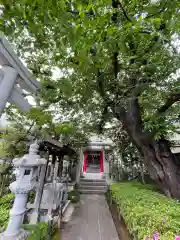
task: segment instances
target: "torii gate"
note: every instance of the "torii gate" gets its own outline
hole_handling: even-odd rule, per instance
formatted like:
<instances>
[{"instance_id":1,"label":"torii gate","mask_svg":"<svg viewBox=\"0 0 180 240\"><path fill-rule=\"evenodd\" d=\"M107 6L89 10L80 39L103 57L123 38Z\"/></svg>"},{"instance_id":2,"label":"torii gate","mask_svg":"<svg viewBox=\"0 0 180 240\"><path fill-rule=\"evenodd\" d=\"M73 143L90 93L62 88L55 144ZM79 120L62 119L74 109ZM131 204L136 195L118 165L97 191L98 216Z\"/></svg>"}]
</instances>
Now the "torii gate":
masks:
<instances>
[{"instance_id":1,"label":"torii gate","mask_svg":"<svg viewBox=\"0 0 180 240\"><path fill-rule=\"evenodd\" d=\"M6 39L4 37L0 37L0 64L3 68L0 68L0 118L8 101L9 102L13 104L14 104L22 110L27 112L28 111L29 111L31 106L28 102L23 96L23 94L22 90L26 90L27 92L34 93L41 87L40 83L36 80L28 70L22 63L17 56Z\"/></svg>"}]
</instances>

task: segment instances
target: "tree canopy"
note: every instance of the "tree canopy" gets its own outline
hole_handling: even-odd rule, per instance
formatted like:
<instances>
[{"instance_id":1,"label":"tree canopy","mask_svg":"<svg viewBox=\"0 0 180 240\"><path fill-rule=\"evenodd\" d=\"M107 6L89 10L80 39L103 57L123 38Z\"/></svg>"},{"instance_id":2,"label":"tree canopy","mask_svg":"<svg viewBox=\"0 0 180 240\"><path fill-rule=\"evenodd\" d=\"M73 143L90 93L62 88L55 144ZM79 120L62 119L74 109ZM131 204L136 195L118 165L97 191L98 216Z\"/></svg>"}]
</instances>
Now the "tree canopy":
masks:
<instances>
[{"instance_id":1,"label":"tree canopy","mask_svg":"<svg viewBox=\"0 0 180 240\"><path fill-rule=\"evenodd\" d=\"M44 85L43 92L43 99L46 104L56 106L58 112L61 107L71 110L71 114L82 115L86 114L93 118L93 122L100 121L101 115L107 120L119 112L126 110L127 106L131 100L138 97L141 109L141 115L144 128L154 132L157 138L173 127L172 122L179 118L179 109L175 103L180 97L178 92L180 83L177 76L179 68L178 40L179 34L178 1L158 1L155 5L148 1L121 1L117 0L95 1L37 1L19 0L2 4L2 16L1 29L16 45L17 52L26 62L33 73L40 78ZM56 79L52 79L56 70ZM166 111L166 118L163 117Z\"/></svg>"}]
</instances>

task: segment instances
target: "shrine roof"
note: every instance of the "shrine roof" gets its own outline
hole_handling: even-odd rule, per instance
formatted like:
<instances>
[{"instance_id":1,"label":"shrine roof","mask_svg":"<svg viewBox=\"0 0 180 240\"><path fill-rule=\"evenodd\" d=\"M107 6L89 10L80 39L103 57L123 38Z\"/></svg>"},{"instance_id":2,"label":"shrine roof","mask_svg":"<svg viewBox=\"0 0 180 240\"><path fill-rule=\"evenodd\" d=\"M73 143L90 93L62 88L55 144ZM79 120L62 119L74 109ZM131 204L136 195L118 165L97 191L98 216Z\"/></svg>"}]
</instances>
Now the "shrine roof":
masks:
<instances>
[{"instance_id":1,"label":"shrine roof","mask_svg":"<svg viewBox=\"0 0 180 240\"><path fill-rule=\"evenodd\" d=\"M65 145L64 145L55 139L51 138L53 137L47 136L43 139L43 140L41 144L41 147L47 147L49 151L53 154L60 155L72 155L76 154L75 150L69 146Z\"/></svg>"}]
</instances>

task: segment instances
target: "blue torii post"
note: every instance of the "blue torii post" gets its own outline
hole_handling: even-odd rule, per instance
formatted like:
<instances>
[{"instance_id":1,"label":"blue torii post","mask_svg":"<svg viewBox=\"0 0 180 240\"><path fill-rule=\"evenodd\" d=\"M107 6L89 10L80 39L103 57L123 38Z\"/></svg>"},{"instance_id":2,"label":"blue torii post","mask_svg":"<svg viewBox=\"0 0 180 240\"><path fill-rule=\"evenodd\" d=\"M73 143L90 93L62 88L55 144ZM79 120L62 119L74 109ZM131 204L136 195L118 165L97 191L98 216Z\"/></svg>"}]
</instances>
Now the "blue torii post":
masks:
<instances>
[{"instance_id":1,"label":"blue torii post","mask_svg":"<svg viewBox=\"0 0 180 240\"><path fill-rule=\"evenodd\" d=\"M0 37L0 64L2 68L0 68L0 118L8 101L9 102L13 104L14 104L22 110L27 112L30 108L31 107L27 100L23 97L23 93L22 90L29 92L33 95L37 90L41 88L41 87L40 83L36 80L28 70L22 63L13 50L8 42L4 37Z\"/></svg>"}]
</instances>

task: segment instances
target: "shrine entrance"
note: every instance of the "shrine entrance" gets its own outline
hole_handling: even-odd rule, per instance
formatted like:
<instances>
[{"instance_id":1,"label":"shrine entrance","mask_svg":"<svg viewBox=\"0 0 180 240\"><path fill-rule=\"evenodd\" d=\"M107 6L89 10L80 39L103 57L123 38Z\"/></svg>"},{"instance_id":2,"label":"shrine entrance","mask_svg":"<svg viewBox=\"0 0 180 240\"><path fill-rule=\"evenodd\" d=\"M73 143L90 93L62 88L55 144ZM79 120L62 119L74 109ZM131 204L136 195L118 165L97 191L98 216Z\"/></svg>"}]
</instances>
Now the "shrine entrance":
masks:
<instances>
[{"instance_id":1,"label":"shrine entrance","mask_svg":"<svg viewBox=\"0 0 180 240\"><path fill-rule=\"evenodd\" d=\"M84 152L84 157L83 172L88 173L100 173L104 172L103 165L103 152L101 151L86 151L88 152Z\"/></svg>"}]
</instances>

